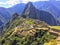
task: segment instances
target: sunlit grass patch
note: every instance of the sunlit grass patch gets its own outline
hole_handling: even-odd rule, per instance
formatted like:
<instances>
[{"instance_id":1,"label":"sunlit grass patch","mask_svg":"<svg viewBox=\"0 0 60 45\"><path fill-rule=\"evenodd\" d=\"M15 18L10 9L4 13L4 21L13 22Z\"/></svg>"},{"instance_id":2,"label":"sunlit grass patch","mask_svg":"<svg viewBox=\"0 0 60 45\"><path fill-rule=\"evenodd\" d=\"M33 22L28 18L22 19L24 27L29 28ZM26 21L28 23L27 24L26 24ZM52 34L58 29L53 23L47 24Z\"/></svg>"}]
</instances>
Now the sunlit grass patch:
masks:
<instances>
[{"instance_id":1,"label":"sunlit grass patch","mask_svg":"<svg viewBox=\"0 0 60 45\"><path fill-rule=\"evenodd\" d=\"M60 26L51 26L49 27L55 29L60 30Z\"/></svg>"}]
</instances>

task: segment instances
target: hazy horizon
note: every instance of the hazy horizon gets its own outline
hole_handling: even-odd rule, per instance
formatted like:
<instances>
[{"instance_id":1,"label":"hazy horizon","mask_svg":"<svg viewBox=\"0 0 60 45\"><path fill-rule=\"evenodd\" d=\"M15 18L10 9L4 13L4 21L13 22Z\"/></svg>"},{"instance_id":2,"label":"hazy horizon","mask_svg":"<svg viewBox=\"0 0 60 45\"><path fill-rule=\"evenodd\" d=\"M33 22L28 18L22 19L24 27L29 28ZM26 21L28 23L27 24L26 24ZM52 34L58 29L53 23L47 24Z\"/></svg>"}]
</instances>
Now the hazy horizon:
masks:
<instances>
[{"instance_id":1,"label":"hazy horizon","mask_svg":"<svg viewBox=\"0 0 60 45\"><path fill-rule=\"evenodd\" d=\"M60 0L0 0L0 7L3 7L8 8L13 6L17 4L24 3L28 3L30 1L31 2L42 1L60 1Z\"/></svg>"}]
</instances>

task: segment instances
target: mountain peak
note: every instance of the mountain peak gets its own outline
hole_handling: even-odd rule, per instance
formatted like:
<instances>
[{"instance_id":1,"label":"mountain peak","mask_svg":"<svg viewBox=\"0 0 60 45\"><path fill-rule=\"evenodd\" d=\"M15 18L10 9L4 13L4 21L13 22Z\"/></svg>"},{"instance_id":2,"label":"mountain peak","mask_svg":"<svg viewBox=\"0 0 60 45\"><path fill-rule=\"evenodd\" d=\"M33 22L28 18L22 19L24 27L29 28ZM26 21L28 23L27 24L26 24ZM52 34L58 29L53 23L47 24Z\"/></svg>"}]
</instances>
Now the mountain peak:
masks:
<instances>
[{"instance_id":1,"label":"mountain peak","mask_svg":"<svg viewBox=\"0 0 60 45\"><path fill-rule=\"evenodd\" d=\"M49 13L49 12L41 10L36 9L34 5L30 2L26 5L26 6L22 14L23 14L22 17L26 18L27 17L28 18L37 19L45 22L50 25L57 25L55 18L52 16L53 15ZM48 20L47 21L47 19L48 19ZM50 24L50 22L51 22L51 23Z\"/></svg>"},{"instance_id":2,"label":"mountain peak","mask_svg":"<svg viewBox=\"0 0 60 45\"><path fill-rule=\"evenodd\" d=\"M15 20L19 15L16 13L14 13L11 18L11 21Z\"/></svg>"},{"instance_id":3,"label":"mountain peak","mask_svg":"<svg viewBox=\"0 0 60 45\"><path fill-rule=\"evenodd\" d=\"M32 2L28 2L27 4L29 5L33 5Z\"/></svg>"},{"instance_id":4,"label":"mountain peak","mask_svg":"<svg viewBox=\"0 0 60 45\"><path fill-rule=\"evenodd\" d=\"M33 2L28 2L26 5L25 10L24 8L23 14L26 14L28 16L33 9L33 13L35 10L35 8L33 4L31 3Z\"/></svg>"},{"instance_id":5,"label":"mountain peak","mask_svg":"<svg viewBox=\"0 0 60 45\"><path fill-rule=\"evenodd\" d=\"M26 6L30 8L33 7L33 6L32 2L28 2Z\"/></svg>"}]
</instances>

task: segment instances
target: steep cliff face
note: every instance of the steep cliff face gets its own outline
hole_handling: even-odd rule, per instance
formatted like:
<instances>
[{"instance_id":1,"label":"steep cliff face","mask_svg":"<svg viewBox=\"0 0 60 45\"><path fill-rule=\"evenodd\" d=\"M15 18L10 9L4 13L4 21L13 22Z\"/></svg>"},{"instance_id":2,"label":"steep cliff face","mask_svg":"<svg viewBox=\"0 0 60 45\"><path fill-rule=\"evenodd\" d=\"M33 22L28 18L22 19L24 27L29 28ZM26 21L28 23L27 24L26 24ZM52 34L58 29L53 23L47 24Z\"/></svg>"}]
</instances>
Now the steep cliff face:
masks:
<instances>
[{"instance_id":1,"label":"steep cliff face","mask_svg":"<svg viewBox=\"0 0 60 45\"><path fill-rule=\"evenodd\" d=\"M0 19L0 27L3 23Z\"/></svg>"},{"instance_id":2,"label":"steep cliff face","mask_svg":"<svg viewBox=\"0 0 60 45\"><path fill-rule=\"evenodd\" d=\"M3 30L3 26L7 23L9 22L10 18L10 14L8 10L6 8L0 7L0 36Z\"/></svg>"},{"instance_id":3,"label":"steep cliff face","mask_svg":"<svg viewBox=\"0 0 60 45\"><path fill-rule=\"evenodd\" d=\"M0 23L1 21L4 25L5 24L9 21L10 17L10 13L9 12L6 8L0 7L0 21L1 19ZM1 25L0 24L0 26L1 26Z\"/></svg>"},{"instance_id":4,"label":"steep cliff face","mask_svg":"<svg viewBox=\"0 0 60 45\"><path fill-rule=\"evenodd\" d=\"M27 17L40 20L45 22L50 25L57 25L55 18L52 16L53 15L48 12L41 10L36 9L30 1L26 6L22 14L23 14L22 17L26 18Z\"/></svg>"}]
</instances>

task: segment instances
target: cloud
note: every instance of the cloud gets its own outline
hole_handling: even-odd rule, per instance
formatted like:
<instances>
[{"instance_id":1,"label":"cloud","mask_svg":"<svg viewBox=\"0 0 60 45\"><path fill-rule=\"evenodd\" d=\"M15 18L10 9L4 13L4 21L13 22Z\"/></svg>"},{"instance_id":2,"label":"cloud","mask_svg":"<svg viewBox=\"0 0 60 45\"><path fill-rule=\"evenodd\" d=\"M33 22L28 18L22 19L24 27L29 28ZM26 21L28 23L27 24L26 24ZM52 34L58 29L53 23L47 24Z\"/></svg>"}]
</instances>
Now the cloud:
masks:
<instances>
[{"instance_id":1,"label":"cloud","mask_svg":"<svg viewBox=\"0 0 60 45\"><path fill-rule=\"evenodd\" d=\"M5 2L0 2L0 6L3 5L1 6L6 5L8 6L6 7L11 7L12 6L20 3L20 0L9 0Z\"/></svg>"},{"instance_id":2,"label":"cloud","mask_svg":"<svg viewBox=\"0 0 60 45\"><path fill-rule=\"evenodd\" d=\"M3 7L7 7L5 8L11 7L17 4L22 3L26 3L30 1L30 2L41 1L50 1L48 0L7 0L9 1L1 2L0 3L0 8L2 6Z\"/></svg>"},{"instance_id":3,"label":"cloud","mask_svg":"<svg viewBox=\"0 0 60 45\"><path fill-rule=\"evenodd\" d=\"M39 0L22 0L23 3L26 3L30 1L30 2L41 1Z\"/></svg>"},{"instance_id":4,"label":"cloud","mask_svg":"<svg viewBox=\"0 0 60 45\"><path fill-rule=\"evenodd\" d=\"M19 1L21 0L10 0L6 2L6 4L13 5L21 2Z\"/></svg>"},{"instance_id":5,"label":"cloud","mask_svg":"<svg viewBox=\"0 0 60 45\"><path fill-rule=\"evenodd\" d=\"M26 3L30 1L31 2L42 1L50 1L48 0L22 0L23 3Z\"/></svg>"}]
</instances>

